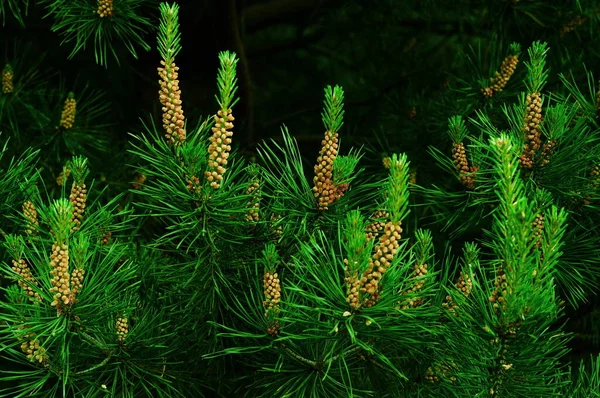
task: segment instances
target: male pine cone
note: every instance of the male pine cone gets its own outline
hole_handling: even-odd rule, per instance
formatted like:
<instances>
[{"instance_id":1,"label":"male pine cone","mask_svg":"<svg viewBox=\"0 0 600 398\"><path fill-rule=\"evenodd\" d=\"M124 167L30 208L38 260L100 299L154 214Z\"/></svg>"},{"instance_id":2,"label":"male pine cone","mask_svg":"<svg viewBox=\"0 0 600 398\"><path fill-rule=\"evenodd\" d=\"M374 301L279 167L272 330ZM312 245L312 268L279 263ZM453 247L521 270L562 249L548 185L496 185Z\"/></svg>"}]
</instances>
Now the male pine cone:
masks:
<instances>
[{"instance_id":1,"label":"male pine cone","mask_svg":"<svg viewBox=\"0 0 600 398\"><path fill-rule=\"evenodd\" d=\"M522 155L520 157L520 163L523 168L531 169L534 165L534 160L536 152L540 150L541 146L541 137L540 126L542 119L542 99L540 93L527 94L526 105L526 112L524 120L524 124L522 130L525 136L525 142Z\"/></svg>"},{"instance_id":2,"label":"male pine cone","mask_svg":"<svg viewBox=\"0 0 600 398\"><path fill-rule=\"evenodd\" d=\"M223 177L226 170L224 166L228 165L228 159L231 149L233 122L235 119L232 115L232 110L228 109L226 114L220 109L214 117L216 123L212 128L213 135L210 137L209 154L209 162L208 160L209 171L205 172L206 179L210 182L210 186L214 189L220 188Z\"/></svg>"},{"instance_id":3,"label":"male pine cone","mask_svg":"<svg viewBox=\"0 0 600 398\"><path fill-rule=\"evenodd\" d=\"M327 210L329 205L339 198L341 194L336 188L333 182L333 167L338 151L338 133L333 133L326 130L325 137L322 141L321 149L314 169L315 175L313 179L315 185L312 190L317 201L317 208L322 211Z\"/></svg>"},{"instance_id":4,"label":"male pine cone","mask_svg":"<svg viewBox=\"0 0 600 398\"><path fill-rule=\"evenodd\" d=\"M180 144L186 140L186 132L184 128L184 117L181 98L181 90L179 89L178 72L179 68L173 61L167 66L164 60L160 61L162 67L158 68L160 79L159 81L161 88L159 92L159 99L162 106L163 116L163 127L166 133L165 136L169 145Z\"/></svg>"},{"instance_id":5,"label":"male pine cone","mask_svg":"<svg viewBox=\"0 0 600 398\"><path fill-rule=\"evenodd\" d=\"M491 80L491 85L482 89L482 93L487 97L492 97L496 93L502 91L507 84L510 78L513 74L515 70L518 63L518 55L508 55L503 61L501 67L500 72L496 72L494 77Z\"/></svg>"}]
</instances>

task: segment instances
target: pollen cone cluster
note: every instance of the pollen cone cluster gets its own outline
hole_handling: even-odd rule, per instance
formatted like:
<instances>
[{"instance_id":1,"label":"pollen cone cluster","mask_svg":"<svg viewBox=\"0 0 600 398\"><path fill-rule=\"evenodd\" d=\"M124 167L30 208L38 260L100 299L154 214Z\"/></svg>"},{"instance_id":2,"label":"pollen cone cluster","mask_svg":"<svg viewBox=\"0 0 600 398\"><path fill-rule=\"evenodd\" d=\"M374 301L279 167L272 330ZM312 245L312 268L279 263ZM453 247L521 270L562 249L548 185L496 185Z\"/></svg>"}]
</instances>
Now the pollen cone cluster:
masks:
<instances>
[{"instance_id":1,"label":"pollen cone cluster","mask_svg":"<svg viewBox=\"0 0 600 398\"><path fill-rule=\"evenodd\" d=\"M387 222L381 221L376 221L366 226L366 236L368 240L373 239L381 234ZM389 213L386 211L378 210L373 214L372 219L378 219L387 220L389 217Z\"/></svg>"},{"instance_id":2,"label":"pollen cone cluster","mask_svg":"<svg viewBox=\"0 0 600 398\"><path fill-rule=\"evenodd\" d=\"M508 82L510 78L513 74L515 70L519 60L517 55L508 55L503 61L499 72L495 72L495 76L491 80L490 86L482 89L483 94L487 97L491 97L496 93L502 91Z\"/></svg>"},{"instance_id":3,"label":"pollen cone cluster","mask_svg":"<svg viewBox=\"0 0 600 398\"><path fill-rule=\"evenodd\" d=\"M429 367L426 371L424 378L427 381L431 383L435 383L439 382L443 379L448 379L452 381L456 381L457 377L451 375L451 369L449 366L441 365L436 365L432 367Z\"/></svg>"},{"instance_id":4,"label":"pollen cone cluster","mask_svg":"<svg viewBox=\"0 0 600 398\"><path fill-rule=\"evenodd\" d=\"M28 359L33 362L37 362L41 364L46 364L48 360L48 356L46 352L45 348L42 347L38 338L37 339L34 332L25 335L22 340L26 340L21 344L21 349Z\"/></svg>"},{"instance_id":5,"label":"pollen cone cluster","mask_svg":"<svg viewBox=\"0 0 600 398\"><path fill-rule=\"evenodd\" d=\"M228 109L226 114L220 109L214 117L216 123L212 128L213 135L210 137L209 154L209 159L208 163L209 169L205 174L206 179L210 182L210 186L215 189L219 188L225 172L225 167L228 163L228 159L231 149L233 122L235 119L232 115L232 110Z\"/></svg>"},{"instance_id":6,"label":"pollen cone cluster","mask_svg":"<svg viewBox=\"0 0 600 398\"><path fill-rule=\"evenodd\" d=\"M541 160L541 166L545 166L546 165L550 162L550 158L554 153L554 149L556 145L556 141L554 140L550 140L544 144L542 150L540 158Z\"/></svg>"},{"instance_id":7,"label":"pollen cone cluster","mask_svg":"<svg viewBox=\"0 0 600 398\"><path fill-rule=\"evenodd\" d=\"M496 279L494 283L495 289L492 293L493 294L489 297L489 301L493 303L493 308L498 309L502 305L502 309L506 309L506 302L504 297L506 294L507 283L506 276L502 268L500 268L497 273Z\"/></svg>"},{"instance_id":8,"label":"pollen cone cluster","mask_svg":"<svg viewBox=\"0 0 600 398\"><path fill-rule=\"evenodd\" d=\"M414 269L411 277L418 280L415 283L411 288L401 294L411 294L419 292L423 287L425 283L425 277L427 274L427 264L415 264ZM424 302L423 298L417 297L411 297L407 302L401 305L400 309L414 308L419 306Z\"/></svg>"},{"instance_id":9,"label":"pollen cone cluster","mask_svg":"<svg viewBox=\"0 0 600 398\"><path fill-rule=\"evenodd\" d=\"M102 18L106 17L110 17L114 16L113 1L114 0L99 0L98 3L98 7L97 11L98 15Z\"/></svg>"},{"instance_id":10,"label":"pollen cone cluster","mask_svg":"<svg viewBox=\"0 0 600 398\"><path fill-rule=\"evenodd\" d=\"M68 129L72 128L75 120L76 112L76 100L70 95L65 101L62 112L60 122L60 127L65 128L63 129Z\"/></svg>"},{"instance_id":11,"label":"pollen cone cluster","mask_svg":"<svg viewBox=\"0 0 600 398\"><path fill-rule=\"evenodd\" d=\"M187 181L186 187L190 192L199 194L201 190L201 185L200 180L198 177L194 176L190 176L190 177Z\"/></svg>"},{"instance_id":12,"label":"pollen cone cluster","mask_svg":"<svg viewBox=\"0 0 600 398\"><path fill-rule=\"evenodd\" d=\"M13 92L14 90L14 86L13 79L14 81L14 76L12 68L7 64L3 70L2 73L2 91L4 94L8 94Z\"/></svg>"},{"instance_id":13,"label":"pollen cone cluster","mask_svg":"<svg viewBox=\"0 0 600 398\"><path fill-rule=\"evenodd\" d=\"M534 220L533 224L533 228L534 234L533 239L537 248L540 249L542 245L543 240L544 222L544 218L543 214L537 214Z\"/></svg>"},{"instance_id":14,"label":"pollen cone cluster","mask_svg":"<svg viewBox=\"0 0 600 398\"><path fill-rule=\"evenodd\" d=\"M49 292L54 293L51 305L56 307L59 312L71 303L71 287L69 269L69 253L67 245L55 243L52 247L52 251L50 265L50 273L52 277L51 281L52 287Z\"/></svg>"},{"instance_id":15,"label":"pollen cone cluster","mask_svg":"<svg viewBox=\"0 0 600 398\"><path fill-rule=\"evenodd\" d=\"M270 312L274 313L278 312L281 295L280 281L276 272L272 273L266 271L264 274L263 283L265 299L263 303L265 310L265 316L268 316Z\"/></svg>"},{"instance_id":16,"label":"pollen cone cluster","mask_svg":"<svg viewBox=\"0 0 600 398\"><path fill-rule=\"evenodd\" d=\"M461 272L455 286L464 296L468 296L471 291L473 286L472 281L468 275L465 275L464 271ZM442 305L445 308L454 313L458 306L450 295L447 295Z\"/></svg>"},{"instance_id":17,"label":"pollen cone cluster","mask_svg":"<svg viewBox=\"0 0 600 398\"><path fill-rule=\"evenodd\" d=\"M164 60L161 60L162 67L158 68L160 80L159 81L161 87L159 93L159 99L162 106L163 118L163 127L165 131L165 136L169 145L180 144L186 140L186 132L184 128L184 117L181 98L181 90L179 89L178 72L179 69L173 61L167 66Z\"/></svg>"},{"instance_id":18,"label":"pollen cone cluster","mask_svg":"<svg viewBox=\"0 0 600 398\"><path fill-rule=\"evenodd\" d=\"M23 214L25 218L27 223L26 232L29 236L36 232L39 225L38 216L37 210L34 205L31 201L28 200L24 202L22 208Z\"/></svg>"},{"instance_id":19,"label":"pollen cone cluster","mask_svg":"<svg viewBox=\"0 0 600 398\"><path fill-rule=\"evenodd\" d=\"M525 143L523 152L520 158L520 163L523 168L529 169L533 168L535 154L541 147L541 133L539 129L542 119L542 99L540 93L527 94L526 107L526 111L524 123L522 130L525 136Z\"/></svg>"},{"instance_id":20,"label":"pollen cone cluster","mask_svg":"<svg viewBox=\"0 0 600 398\"><path fill-rule=\"evenodd\" d=\"M478 169L476 166L469 166L468 161L466 155L466 150L464 145L461 141L461 143L453 143L452 154L453 159L455 168L459 175L459 181L469 189L473 189L475 181L475 174Z\"/></svg>"},{"instance_id":21,"label":"pollen cone cluster","mask_svg":"<svg viewBox=\"0 0 600 398\"><path fill-rule=\"evenodd\" d=\"M283 235L283 225L278 221L282 219L281 215L276 214L272 214L270 218L270 223L272 232L275 236L280 237Z\"/></svg>"},{"instance_id":22,"label":"pollen cone cluster","mask_svg":"<svg viewBox=\"0 0 600 398\"><path fill-rule=\"evenodd\" d=\"M100 244L103 246L105 246L109 244L111 240L112 234L112 232L108 231L104 231L106 232L103 232L101 237Z\"/></svg>"},{"instance_id":23,"label":"pollen cone cluster","mask_svg":"<svg viewBox=\"0 0 600 398\"><path fill-rule=\"evenodd\" d=\"M249 222L259 222L260 194L260 186L258 180L251 183L246 192L246 194L251 196L251 198L246 205L250 208L246 214L246 220Z\"/></svg>"},{"instance_id":24,"label":"pollen cone cluster","mask_svg":"<svg viewBox=\"0 0 600 398\"><path fill-rule=\"evenodd\" d=\"M412 185L416 184L417 182L417 171L415 170L410 170L409 173L409 178L408 183Z\"/></svg>"},{"instance_id":25,"label":"pollen cone cluster","mask_svg":"<svg viewBox=\"0 0 600 398\"><path fill-rule=\"evenodd\" d=\"M568 22L562 27L561 32L561 36L562 36L575 30L587 21L587 18L581 15L578 15L573 19Z\"/></svg>"},{"instance_id":26,"label":"pollen cone cluster","mask_svg":"<svg viewBox=\"0 0 600 398\"><path fill-rule=\"evenodd\" d=\"M34 291L32 285L38 286L38 283L32 275L31 270L29 266L24 259L17 260L19 261L13 260L12 262L13 266L12 267L13 271L14 271L20 275L21 279L18 280L18 284L29 297L32 301L41 301L42 299L40 295Z\"/></svg>"},{"instance_id":27,"label":"pollen cone cluster","mask_svg":"<svg viewBox=\"0 0 600 398\"><path fill-rule=\"evenodd\" d=\"M373 305L378 301L380 292L379 287L379 283L383 275L389 268L394 257L398 250L402 231L401 222L394 223L390 221L384 225L384 232L375 248L375 252L369 260L369 265L361 280L361 293L367 293L370 297L365 300L365 306L369 307Z\"/></svg>"},{"instance_id":28,"label":"pollen cone cluster","mask_svg":"<svg viewBox=\"0 0 600 398\"><path fill-rule=\"evenodd\" d=\"M314 184L313 193L317 201L317 208L323 211L327 210L329 205L341 197L333 181L333 165L338 153L338 133L333 133L327 130L321 144L321 149L314 170L315 175L313 179Z\"/></svg>"},{"instance_id":29,"label":"pollen cone cluster","mask_svg":"<svg viewBox=\"0 0 600 398\"><path fill-rule=\"evenodd\" d=\"M84 269L75 269L72 274L71 277L71 300L73 304L76 300L76 297L79 292L81 292L85 271Z\"/></svg>"},{"instance_id":30,"label":"pollen cone cluster","mask_svg":"<svg viewBox=\"0 0 600 398\"><path fill-rule=\"evenodd\" d=\"M134 189L138 190L141 189L147 178L146 175L139 173L135 176L134 180L133 185L132 183Z\"/></svg>"},{"instance_id":31,"label":"pollen cone cluster","mask_svg":"<svg viewBox=\"0 0 600 398\"><path fill-rule=\"evenodd\" d=\"M391 165L391 158L389 157L385 157L382 159L382 163L383 165L386 169L390 169Z\"/></svg>"},{"instance_id":32,"label":"pollen cone cluster","mask_svg":"<svg viewBox=\"0 0 600 398\"><path fill-rule=\"evenodd\" d=\"M64 171L61 171L59 175L56 179L56 181L57 185L62 186L63 186L66 180L67 179L68 179L71 174L71 169L67 167Z\"/></svg>"},{"instance_id":33,"label":"pollen cone cluster","mask_svg":"<svg viewBox=\"0 0 600 398\"><path fill-rule=\"evenodd\" d=\"M72 221L74 225L71 230L73 232L78 230L80 225L83 218L84 212L86 205L87 191L85 183L78 183L74 182L71 189L71 193L69 199L73 206L73 210Z\"/></svg>"},{"instance_id":34,"label":"pollen cone cluster","mask_svg":"<svg viewBox=\"0 0 600 398\"><path fill-rule=\"evenodd\" d=\"M118 342L123 343L125 342L128 331L129 333L128 321L127 317L118 317L116 321L116 325L117 337Z\"/></svg>"},{"instance_id":35,"label":"pollen cone cluster","mask_svg":"<svg viewBox=\"0 0 600 398\"><path fill-rule=\"evenodd\" d=\"M344 258L344 263L346 264L345 271L346 277L345 277L347 301L351 308L356 309L360 308L360 293L361 281L358 274L358 271L351 272L349 267L348 260Z\"/></svg>"}]
</instances>

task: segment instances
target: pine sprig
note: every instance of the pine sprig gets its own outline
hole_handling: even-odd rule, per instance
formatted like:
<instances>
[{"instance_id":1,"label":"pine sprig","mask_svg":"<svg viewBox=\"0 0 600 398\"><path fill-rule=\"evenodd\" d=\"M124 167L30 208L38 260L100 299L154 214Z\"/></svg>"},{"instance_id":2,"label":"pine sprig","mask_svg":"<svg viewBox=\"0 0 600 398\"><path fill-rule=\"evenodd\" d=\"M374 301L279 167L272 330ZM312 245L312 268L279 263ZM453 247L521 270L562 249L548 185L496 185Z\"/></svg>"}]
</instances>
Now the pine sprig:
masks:
<instances>
[{"instance_id":1,"label":"pine sprig","mask_svg":"<svg viewBox=\"0 0 600 398\"><path fill-rule=\"evenodd\" d=\"M181 38L180 28L178 18L179 11L180 7L176 2L171 5L165 2L160 4L159 9L161 15L160 24L158 30L158 49L161 56L167 65L170 65L181 50L180 42Z\"/></svg>"},{"instance_id":2,"label":"pine sprig","mask_svg":"<svg viewBox=\"0 0 600 398\"><path fill-rule=\"evenodd\" d=\"M56 241L63 242L67 239L73 223L71 219L73 212L73 207L70 201L65 198L61 198L54 201L50 209L49 218L48 223L55 237Z\"/></svg>"},{"instance_id":3,"label":"pine sprig","mask_svg":"<svg viewBox=\"0 0 600 398\"><path fill-rule=\"evenodd\" d=\"M70 165L74 181L76 184L81 185L89 173L88 162L87 158L80 156L75 156L71 161Z\"/></svg>"},{"instance_id":4,"label":"pine sprig","mask_svg":"<svg viewBox=\"0 0 600 398\"><path fill-rule=\"evenodd\" d=\"M236 104L238 100L235 96L238 86L237 88L236 66L239 60L234 52L224 51L219 53L220 66L217 78L217 85L219 93L216 97L216 99L220 107L221 112L226 115L229 109L230 109Z\"/></svg>"},{"instance_id":5,"label":"pine sprig","mask_svg":"<svg viewBox=\"0 0 600 398\"><path fill-rule=\"evenodd\" d=\"M342 87L336 85L335 87L327 86L325 89L324 109L322 113L322 120L328 132L333 135L339 131L343 125L344 107L343 100L344 102L344 92Z\"/></svg>"},{"instance_id":6,"label":"pine sprig","mask_svg":"<svg viewBox=\"0 0 600 398\"><path fill-rule=\"evenodd\" d=\"M458 144L463 142L468 135L468 131L464 119L459 115L451 117L448 121L448 133L453 143Z\"/></svg>"},{"instance_id":7,"label":"pine sprig","mask_svg":"<svg viewBox=\"0 0 600 398\"><path fill-rule=\"evenodd\" d=\"M70 59L88 46L93 45L96 63L106 67L110 56L120 65L118 47L124 47L136 60L138 48L148 51L150 48L143 36L154 27L148 17L141 15L140 9L148 4L145 0L115 1L111 16L107 17L100 11L98 1L44 0L39 2L45 5L48 12L46 16L54 16L54 21L51 30L60 34L63 38L61 44L73 43L73 48L69 56Z\"/></svg>"},{"instance_id":8,"label":"pine sprig","mask_svg":"<svg viewBox=\"0 0 600 398\"><path fill-rule=\"evenodd\" d=\"M547 81L549 73L549 71L546 66L546 60L549 49L547 43L538 41L536 40L528 50L529 58L529 62L525 62L528 72L525 83L529 93L540 93Z\"/></svg>"},{"instance_id":9,"label":"pine sprig","mask_svg":"<svg viewBox=\"0 0 600 398\"><path fill-rule=\"evenodd\" d=\"M408 184L410 168L409 167L410 163L407 158L406 154L393 154L391 161L389 179L386 185L386 207L390 214L390 219L393 223L397 223L405 219L409 212L408 208L409 196Z\"/></svg>"}]
</instances>

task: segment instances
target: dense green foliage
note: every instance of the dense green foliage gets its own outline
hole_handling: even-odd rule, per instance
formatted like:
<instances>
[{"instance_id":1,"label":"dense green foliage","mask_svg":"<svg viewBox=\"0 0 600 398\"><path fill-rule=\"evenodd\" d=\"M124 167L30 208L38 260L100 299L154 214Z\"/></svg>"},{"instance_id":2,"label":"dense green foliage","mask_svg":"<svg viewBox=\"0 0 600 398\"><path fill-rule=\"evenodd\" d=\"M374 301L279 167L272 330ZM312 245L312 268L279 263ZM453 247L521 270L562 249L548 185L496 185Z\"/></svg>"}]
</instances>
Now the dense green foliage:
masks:
<instances>
[{"instance_id":1,"label":"dense green foliage","mask_svg":"<svg viewBox=\"0 0 600 398\"><path fill-rule=\"evenodd\" d=\"M132 397L250 396L255 397L587 397L600 396L600 334L596 296L600 273L600 191L600 93L594 73L600 66L596 38L599 14L595 1L455 1L451 6L441 1L350 0L210 1L181 4L151 0L0 0L3 50L0 101L0 265L0 397Z\"/></svg>"}]
</instances>

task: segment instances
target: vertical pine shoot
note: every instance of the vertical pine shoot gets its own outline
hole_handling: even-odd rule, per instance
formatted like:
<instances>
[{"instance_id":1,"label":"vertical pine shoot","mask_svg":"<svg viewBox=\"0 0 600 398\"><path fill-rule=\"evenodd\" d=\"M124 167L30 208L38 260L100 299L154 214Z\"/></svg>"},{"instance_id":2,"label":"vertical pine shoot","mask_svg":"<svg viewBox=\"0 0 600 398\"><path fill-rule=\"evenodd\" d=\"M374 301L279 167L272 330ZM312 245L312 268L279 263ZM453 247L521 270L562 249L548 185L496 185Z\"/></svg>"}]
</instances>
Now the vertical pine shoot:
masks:
<instances>
[{"instance_id":1,"label":"vertical pine shoot","mask_svg":"<svg viewBox=\"0 0 600 398\"><path fill-rule=\"evenodd\" d=\"M85 179L89 173L89 171L86 158L80 156L78 157L74 157L71 162L72 173L74 178L69 199L73 208L73 214L72 218L73 226L72 231L78 230L83 218L84 212L86 206L87 194Z\"/></svg>"},{"instance_id":2,"label":"vertical pine shoot","mask_svg":"<svg viewBox=\"0 0 600 398\"><path fill-rule=\"evenodd\" d=\"M275 317L279 310L279 305L281 298L281 286L279 276L277 272L277 267L280 261L279 256L273 243L268 243L262 253L261 261L264 269L263 280L263 289L264 299L263 304L265 311L265 316L267 319L267 332L271 335L276 335L279 331L279 323Z\"/></svg>"},{"instance_id":3,"label":"vertical pine shoot","mask_svg":"<svg viewBox=\"0 0 600 398\"><path fill-rule=\"evenodd\" d=\"M424 300L423 298L418 296L418 294L424 287L428 273L430 269L431 261L433 257L433 245L431 231L419 229L417 230L415 235L416 241L413 247L415 255L415 261L411 278L411 284L410 288L401 293L408 296L407 300L401 306L402 309L413 308L423 304Z\"/></svg>"},{"instance_id":4,"label":"vertical pine shoot","mask_svg":"<svg viewBox=\"0 0 600 398\"><path fill-rule=\"evenodd\" d=\"M512 43L509 50L509 54L502 62L499 72L496 72L494 77L490 79L491 81L490 86L483 88L482 93L487 97L492 97L495 93L500 92L504 89L515 70L519 60L519 56L521 51L521 46L517 43Z\"/></svg>"},{"instance_id":5,"label":"vertical pine shoot","mask_svg":"<svg viewBox=\"0 0 600 398\"><path fill-rule=\"evenodd\" d=\"M388 181L385 188L386 192L386 208L389 213L389 218L392 223L399 226L403 219L405 219L409 212L408 208L409 198L408 182L410 174L409 163L406 154L394 154L391 159L390 172Z\"/></svg>"},{"instance_id":6,"label":"vertical pine shoot","mask_svg":"<svg viewBox=\"0 0 600 398\"><path fill-rule=\"evenodd\" d=\"M344 259L345 269L345 278L347 302L352 309L358 309L360 306L360 294L361 282L360 273L365 268L368 263L370 255L370 251L367 245L367 237L365 233L366 224L359 210L348 212L344 226L344 246L347 258Z\"/></svg>"},{"instance_id":7,"label":"vertical pine shoot","mask_svg":"<svg viewBox=\"0 0 600 398\"><path fill-rule=\"evenodd\" d=\"M212 128L213 135L210 137L208 169L205 173L206 178L212 188L216 189L220 188L226 168L231 149L233 122L235 119L232 114L232 108L237 101L235 94L237 90L237 86L236 67L238 60L235 53L227 51L219 53L220 66L217 78L217 84L219 93L216 98L220 108L214 118L215 124Z\"/></svg>"},{"instance_id":8,"label":"vertical pine shoot","mask_svg":"<svg viewBox=\"0 0 600 398\"><path fill-rule=\"evenodd\" d=\"M82 291L85 271L87 267L89 259L89 242L86 236L78 235L74 239L72 253L72 257L73 271L71 277L71 285L70 285L73 304L77 300L77 295Z\"/></svg>"},{"instance_id":9,"label":"vertical pine shoot","mask_svg":"<svg viewBox=\"0 0 600 398\"><path fill-rule=\"evenodd\" d=\"M238 88L237 84L236 67L239 60L234 52L227 51L219 52L220 67L217 78L217 85L219 94L215 97L219 105L221 112L225 114L231 111L231 108L236 104L238 100L235 96Z\"/></svg>"},{"instance_id":10,"label":"vertical pine shoot","mask_svg":"<svg viewBox=\"0 0 600 398\"><path fill-rule=\"evenodd\" d=\"M338 133L343 125L344 105L343 103L344 99L344 92L342 87L336 85L335 87L327 86L325 92L324 109L322 113L322 120L327 131L332 135Z\"/></svg>"},{"instance_id":11,"label":"vertical pine shoot","mask_svg":"<svg viewBox=\"0 0 600 398\"><path fill-rule=\"evenodd\" d=\"M469 296L473 288L473 279L472 281L473 270L479 269L479 249L476 244L467 242L463 249L463 258L460 272L454 287L462 294L456 295L447 295L442 305L445 308L455 315L457 315L457 311L465 297Z\"/></svg>"},{"instance_id":12,"label":"vertical pine shoot","mask_svg":"<svg viewBox=\"0 0 600 398\"><path fill-rule=\"evenodd\" d=\"M463 185L469 189L474 189L475 177L478 168L475 166L470 166L467 158L466 149L464 142L468 134L468 132L464 121L461 116L454 116L449 119L448 126L448 133L452 141L452 157L459 180Z\"/></svg>"},{"instance_id":13,"label":"vertical pine shoot","mask_svg":"<svg viewBox=\"0 0 600 398\"><path fill-rule=\"evenodd\" d=\"M185 122L182 106L181 95L181 91L179 87L178 72L179 68L175 63L175 58L181 49L180 42L180 34L178 18L179 5L175 4L170 6L166 3L160 3L160 9L161 17L158 35L158 49L162 59L161 62L162 67L158 68L161 88L159 92L159 98L162 106L163 118L163 127L165 131L165 136L169 145L178 145L185 141L186 137Z\"/></svg>"},{"instance_id":14,"label":"vertical pine shoot","mask_svg":"<svg viewBox=\"0 0 600 398\"><path fill-rule=\"evenodd\" d=\"M66 199L62 198L55 201L50 210L50 218L49 223L54 239L51 256L50 267L51 281L52 287L50 291L53 295L52 306L56 306L58 315L71 304L71 288L69 268L69 255L68 238L72 225L73 205Z\"/></svg>"},{"instance_id":15,"label":"vertical pine shoot","mask_svg":"<svg viewBox=\"0 0 600 398\"><path fill-rule=\"evenodd\" d=\"M369 266L363 273L360 292L367 295L363 304L369 308L378 302L381 293L380 282L382 277L392 265L399 248L402 231L401 223L408 213L408 202L409 196L408 191L409 163L405 154L398 155L394 154L391 159L390 168L390 175L385 187L385 193L386 199L385 206L388 211L389 218L385 224L381 235L373 250L373 254L369 259Z\"/></svg>"},{"instance_id":16,"label":"vertical pine shoot","mask_svg":"<svg viewBox=\"0 0 600 398\"><path fill-rule=\"evenodd\" d=\"M36 185L32 185L25 188L26 195L26 199L23 203L22 208L22 213L25 220L25 230L26 234L30 236L37 235L39 228L39 221L38 212L33 202L34 197L38 196L38 191Z\"/></svg>"},{"instance_id":17,"label":"vertical pine shoot","mask_svg":"<svg viewBox=\"0 0 600 398\"><path fill-rule=\"evenodd\" d=\"M248 209L246 213L246 221L253 223L260 221L260 215L261 187L259 175L259 168L256 164L252 164L248 167L248 171L250 175L250 181L245 194L249 196L247 204Z\"/></svg>"},{"instance_id":18,"label":"vertical pine shoot","mask_svg":"<svg viewBox=\"0 0 600 398\"><path fill-rule=\"evenodd\" d=\"M40 302L42 299L35 289L37 288L38 284L32 273L31 268L24 258L23 255L25 244L21 236L7 235L5 245L8 253L12 259L12 269L17 275L17 282L29 299L35 302Z\"/></svg>"},{"instance_id":19,"label":"vertical pine shoot","mask_svg":"<svg viewBox=\"0 0 600 398\"><path fill-rule=\"evenodd\" d=\"M528 50L529 58L529 62L524 62L528 71L525 83L527 88L528 93L540 93L547 81L549 72L546 66L546 60L549 49L546 42L535 41Z\"/></svg>"},{"instance_id":20,"label":"vertical pine shoot","mask_svg":"<svg viewBox=\"0 0 600 398\"><path fill-rule=\"evenodd\" d=\"M532 169L536 160L537 152L541 150L542 140L540 128L542 117L543 98L541 92L548 78L548 70L546 67L546 59L548 48L546 43L538 42L534 42L531 48L528 50L530 59L526 64L528 71L526 80L527 94L525 102L524 119L522 130L524 135L524 146L520 161L522 167L528 169Z\"/></svg>"},{"instance_id":21,"label":"vertical pine shoot","mask_svg":"<svg viewBox=\"0 0 600 398\"><path fill-rule=\"evenodd\" d=\"M500 262L497 271L499 277L506 281L506 290L502 291L498 299L506 310L506 318L512 322L519 318L521 309L527 304L522 300L528 300L531 292L531 280L535 268L536 260L531 254L534 244L533 240L534 234L532 227L535 216L534 204L525 196L524 187L519 174L518 166L514 154L514 146L507 135L502 134L499 138L492 140L492 146L495 153L495 170L498 182L496 191L499 201L499 206L494 215L494 222L493 229L495 237L493 247L497 258Z\"/></svg>"},{"instance_id":22,"label":"vertical pine shoot","mask_svg":"<svg viewBox=\"0 0 600 398\"><path fill-rule=\"evenodd\" d=\"M343 186L339 188L335 186L334 179L334 166L338 153L339 144L338 133L343 124L343 116L344 112L343 107L344 93L342 88L338 86L332 87L328 85L325 89L324 109L322 115L322 120L326 129L320 152L314 169L315 175L313 179L314 184L313 193L317 202L317 208L321 211L326 211L329 205L336 201L340 197L344 190Z\"/></svg>"}]
</instances>

